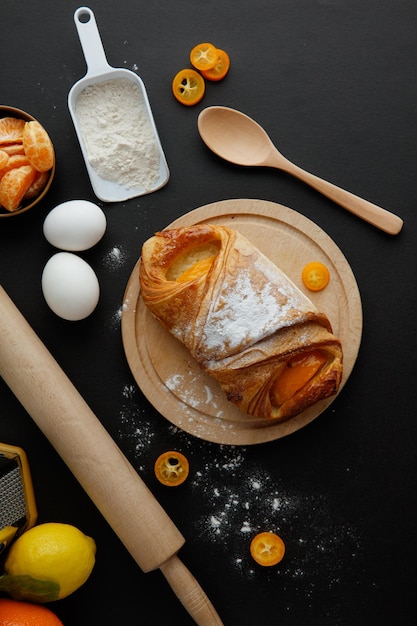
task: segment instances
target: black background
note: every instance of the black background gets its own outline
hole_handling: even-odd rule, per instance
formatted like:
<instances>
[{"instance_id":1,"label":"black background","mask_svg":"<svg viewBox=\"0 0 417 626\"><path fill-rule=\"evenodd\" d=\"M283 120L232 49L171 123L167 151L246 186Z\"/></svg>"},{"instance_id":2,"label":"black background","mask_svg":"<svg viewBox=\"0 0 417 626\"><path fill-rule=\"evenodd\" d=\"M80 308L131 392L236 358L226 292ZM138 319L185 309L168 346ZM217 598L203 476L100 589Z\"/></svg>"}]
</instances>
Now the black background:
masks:
<instances>
[{"instance_id":1,"label":"black background","mask_svg":"<svg viewBox=\"0 0 417 626\"><path fill-rule=\"evenodd\" d=\"M91 3L110 65L136 70L145 83L171 173L169 184L154 194L103 207L92 191L67 107L67 91L86 73L85 63L73 19L76 2L2 0L0 12L0 101L26 110L45 124L56 148L57 170L51 191L34 211L0 221L0 282L187 539L180 556L200 582L227 626L415 624L417 617L414 601L416 584L416 434L416 233L416 98L417 6L412 0L212 0L208 3L186 0L144 2L103 0ZM361 291L364 319L362 343L357 363L345 388L330 408L310 425L283 440L255 446L233 447L204 442L176 429L144 399L129 370L122 347L119 314L124 291L144 240L179 216L201 205L230 198L260 198L284 204L310 218L332 237L349 261ZM97 540L97 562L89 581L70 597L50 605L67 626L130 624L185 626L192 623L159 571L143 574L7 386L0 380L0 441L23 447L28 455L34 482L40 522L59 521L74 524ZM210 154L199 137L196 123L199 110L214 103L237 108L256 119L268 132L283 154L300 166L402 216L406 225L398 236L389 236L355 217L296 180L274 170L238 168ZM99 306L87 320L70 323L55 316L45 304L40 287L41 272L55 250L43 239L42 228L46 215L57 204L78 197L96 202L105 209L108 226L102 242L82 255L96 271L102 288ZM208 85L205 99L195 107L184 107L173 99L170 84L175 73L188 65L189 49L204 40L228 51L233 65L226 80ZM191 476L183 487L172 491L157 484L152 468L156 455L168 449L181 449L191 461ZM267 529L278 531L286 541L287 554L281 565L272 569L256 567L247 553L251 533ZM117 263L112 252L116 248L121 253ZM220 522L216 534L212 516Z\"/></svg>"}]
</instances>

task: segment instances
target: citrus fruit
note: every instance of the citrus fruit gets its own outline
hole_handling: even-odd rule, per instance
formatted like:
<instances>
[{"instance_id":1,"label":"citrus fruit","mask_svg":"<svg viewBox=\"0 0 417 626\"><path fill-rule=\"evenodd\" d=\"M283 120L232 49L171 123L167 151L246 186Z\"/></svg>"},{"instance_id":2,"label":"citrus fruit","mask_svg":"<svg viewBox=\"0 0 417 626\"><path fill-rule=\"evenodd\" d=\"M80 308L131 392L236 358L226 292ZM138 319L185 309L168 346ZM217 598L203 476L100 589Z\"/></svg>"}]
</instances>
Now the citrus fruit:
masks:
<instances>
[{"instance_id":1,"label":"citrus fruit","mask_svg":"<svg viewBox=\"0 0 417 626\"><path fill-rule=\"evenodd\" d=\"M182 453L175 451L169 451L160 455L157 459L154 466L154 471L157 478L161 483L167 486L177 486L183 483L187 479L189 472L189 464L187 458Z\"/></svg>"},{"instance_id":2,"label":"citrus fruit","mask_svg":"<svg viewBox=\"0 0 417 626\"><path fill-rule=\"evenodd\" d=\"M330 279L330 274L329 270L326 265L322 263L317 261L313 261L306 264L302 271L302 279L303 283L309 290L314 291L320 291L325 288L328 284Z\"/></svg>"},{"instance_id":3,"label":"citrus fruit","mask_svg":"<svg viewBox=\"0 0 417 626\"><path fill-rule=\"evenodd\" d=\"M22 599L37 602L47 602L67 597L86 582L92 571L95 561L96 545L94 540L72 525L61 523L44 523L33 527L21 535L10 548L4 565L5 575L0 578L0 589L4 590L15 599Z\"/></svg>"},{"instance_id":4,"label":"citrus fruit","mask_svg":"<svg viewBox=\"0 0 417 626\"><path fill-rule=\"evenodd\" d=\"M9 155L7 152L0 149L0 169L4 168L7 164L9 160Z\"/></svg>"},{"instance_id":5,"label":"citrus fruit","mask_svg":"<svg viewBox=\"0 0 417 626\"><path fill-rule=\"evenodd\" d=\"M0 626L63 626L62 621L50 610L46 607L31 603L18 601L7 598L8 599L0 599Z\"/></svg>"},{"instance_id":6,"label":"citrus fruit","mask_svg":"<svg viewBox=\"0 0 417 626\"><path fill-rule=\"evenodd\" d=\"M36 171L30 164L18 167L14 167L6 172L1 178L0 183L0 204L9 211L12 212L18 209L25 194L34 181L36 175Z\"/></svg>"},{"instance_id":7,"label":"citrus fruit","mask_svg":"<svg viewBox=\"0 0 417 626\"><path fill-rule=\"evenodd\" d=\"M29 161L36 170L41 172L48 171L53 167L54 161L54 151L52 143L47 132L39 122L34 120L26 123L23 129L22 138L24 150Z\"/></svg>"},{"instance_id":8,"label":"citrus fruit","mask_svg":"<svg viewBox=\"0 0 417 626\"><path fill-rule=\"evenodd\" d=\"M257 563L263 566L272 566L278 564L284 556L285 552L285 545L282 539L276 534L268 531L257 533L257 535L252 539L250 546L250 554Z\"/></svg>"},{"instance_id":9,"label":"citrus fruit","mask_svg":"<svg viewBox=\"0 0 417 626\"><path fill-rule=\"evenodd\" d=\"M11 117L7 117L0 119L0 143L12 143L22 141L23 129L25 125L25 121L24 120Z\"/></svg>"}]
</instances>

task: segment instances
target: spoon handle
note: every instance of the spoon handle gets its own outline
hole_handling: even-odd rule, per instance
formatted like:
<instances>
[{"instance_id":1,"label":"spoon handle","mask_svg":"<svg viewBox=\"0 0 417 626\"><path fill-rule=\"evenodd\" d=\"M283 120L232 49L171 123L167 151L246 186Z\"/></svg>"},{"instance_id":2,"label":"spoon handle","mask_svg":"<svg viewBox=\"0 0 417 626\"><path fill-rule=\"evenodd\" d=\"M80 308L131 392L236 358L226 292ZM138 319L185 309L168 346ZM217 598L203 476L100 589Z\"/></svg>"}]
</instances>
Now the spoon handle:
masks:
<instances>
[{"instance_id":1,"label":"spoon handle","mask_svg":"<svg viewBox=\"0 0 417 626\"><path fill-rule=\"evenodd\" d=\"M280 158L277 167L298 178L338 204L352 213L385 232L392 235L399 234L403 225L403 220L398 216L329 182L322 179L302 169L284 158Z\"/></svg>"}]
</instances>

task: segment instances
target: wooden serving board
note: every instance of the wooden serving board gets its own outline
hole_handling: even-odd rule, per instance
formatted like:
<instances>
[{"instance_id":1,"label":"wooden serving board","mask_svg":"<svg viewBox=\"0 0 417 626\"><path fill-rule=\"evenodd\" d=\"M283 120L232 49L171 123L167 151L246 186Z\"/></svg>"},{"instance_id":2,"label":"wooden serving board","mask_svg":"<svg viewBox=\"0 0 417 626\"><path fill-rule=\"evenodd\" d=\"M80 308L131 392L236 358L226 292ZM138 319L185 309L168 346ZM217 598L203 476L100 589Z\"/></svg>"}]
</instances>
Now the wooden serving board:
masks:
<instances>
[{"instance_id":1,"label":"wooden serving board","mask_svg":"<svg viewBox=\"0 0 417 626\"><path fill-rule=\"evenodd\" d=\"M301 414L282 423L248 416L228 401L216 381L202 371L184 346L173 337L150 315L141 298L139 283L139 260L132 273L126 289L122 311L122 337L126 357L138 386L154 407L172 423L187 432L202 439L223 444L238 445L256 444L278 439L294 432L311 422L333 402L335 396L319 402ZM330 319L335 335L341 339L344 354L344 371L339 393L350 375L358 354L362 332L362 307L358 287L350 266L340 250L326 233L304 216L282 205L263 200L233 199L206 205L189 212L168 226L173 228L201 223L210 223L231 227L243 234L290 277L293 281ZM301 269L310 261L321 261L329 268L331 276L330 284L321 292L312 293L304 288L301 281Z\"/></svg>"}]
</instances>

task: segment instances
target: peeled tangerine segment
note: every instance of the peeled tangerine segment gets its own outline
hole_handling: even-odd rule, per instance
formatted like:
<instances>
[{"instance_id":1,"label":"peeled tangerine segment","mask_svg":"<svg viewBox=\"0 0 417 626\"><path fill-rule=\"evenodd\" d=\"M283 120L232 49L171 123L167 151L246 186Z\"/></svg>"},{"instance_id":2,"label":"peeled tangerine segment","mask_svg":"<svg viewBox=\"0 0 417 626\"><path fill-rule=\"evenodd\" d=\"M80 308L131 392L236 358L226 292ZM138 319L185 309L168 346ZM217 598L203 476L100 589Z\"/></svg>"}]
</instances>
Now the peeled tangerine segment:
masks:
<instances>
[{"instance_id":1,"label":"peeled tangerine segment","mask_svg":"<svg viewBox=\"0 0 417 626\"><path fill-rule=\"evenodd\" d=\"M35 179L36 171L31 165L25 165L25 166L14 168L5 173L0 182L0 204L7 210L12 212L18 209L25 194Z\"/></svg>"},{"instance_id":2,"label":"peeled tangerine segment","mask_svg":"<svg viewBox=\"0 0 417 626\"><path fill-rule=\"evenodd\" d=\"M0 144L5 143L14 143L22 141L22 134L26 123L23 119L10 117L5 117L0 120Z\"/></svg>"},{"instance_id":3,"label":"peeled tangerine segment","mask_svg":"<svg viewBox=\"0 0 417 626\"><path fill-rule=\"evenodd\" d=\"M25 155L15 154L17 155L10 156L6 164L0 171L0 181L4 174L12 169L21 167L26 165L30 165L29 161Z\"/></svg>"},{"instance_id":4,"label":"peeled tangerine segment","mask_svg":"<svg viewBox=\"0 0 417 626\"><path fill-rule=\"evenodd\" d=\"M22 155L24 154L24 150L23 145L20 141L16 143L6 144L0 144L0 149L6 153L10 156L17 155Z\"/></svg>"},{"instance_id":5,"label":"peeled tangerine segment","mask_svg":"<svg viewBox=\"0 0 417 626\"><path fill-rule=\"evenodd\" d=\"M50 170L52 168L54 161L54 152L52 143L47 132L39 122L35 121L26 122L23 132L23 144L25 151L25 153L31 164L36 170L42 172Z\"/></svg>"},{"instance_id":6,"label":"peeled tangerine segment","mask_svg":"<svg viewBox=\"0 0 417 626\"><path fill-rule=\"evenodd\" d=\"M271 400L273 405L278 406L289 399L307 383L317 372L326 361L326 356L318 350L295 356L289 361L275 382L271 391Z\"/></svg>"},{"instance_id":7,"label":"peeled tangerine segment","mask_svg":"<svg viewBox=\"0 0 417 626\"><path fill-rule=\"evenodd\" d=\"M36 172L35 178L30 186L24 195L24 199L27 200L37 197L41 192L45 186L48 180L49 176L49 172Z\"/></svg>"},{"instance_id":8,"label":"peeled tangerine segment","mask_svg":"<svg viewBox=\"0 0 417 626\"><path fill-rule=\"evenodd\" d=\"M5 152L6 151L0 150L0 170L6 166L9 160L9 155Z\"/></svg>"}]
</instances>

